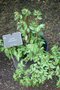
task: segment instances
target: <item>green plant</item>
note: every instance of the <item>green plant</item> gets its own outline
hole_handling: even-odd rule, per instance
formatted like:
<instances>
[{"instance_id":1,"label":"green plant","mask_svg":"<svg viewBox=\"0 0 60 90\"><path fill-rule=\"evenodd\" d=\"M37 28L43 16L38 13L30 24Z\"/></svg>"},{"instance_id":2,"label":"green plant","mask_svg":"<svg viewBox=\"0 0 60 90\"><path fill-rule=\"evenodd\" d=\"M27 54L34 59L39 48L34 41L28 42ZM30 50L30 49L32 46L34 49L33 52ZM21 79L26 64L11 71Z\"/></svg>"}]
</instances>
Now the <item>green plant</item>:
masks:
<instances>
[{"instance_id":1,"label":"green plant","mask_svg":"<svg viewBox=\"0 0 60 90\"><path fill-rule=\"evenodd\" d=\"M42 13L40 11L36 10L35 10L32 12L27 9L23 9L21 13L17 12L14 13L15 17L14 20L16 21L17 25L17 30L21 32L23 41L23 45L9 48L4 48L3 46L3 42L4 41L0 40L0 51L4 51L6 55L9 59L14 57L15 56L17 60L18 61L19 61L17 68L13 76L14 80L17 81L24 86L34 86L32 87L36 86L40 86L39 85L44 83L47 80L52 79L53 76L56 76L58 78L57 85L60 86L60 48L57 46L53 46L50 53L44 50L44 48L45 42L43 38L43 34L42 30L45 28L45 24L41 23L42 17ZM27 63L31 62L30 63L30 64Z\"/></svg>"},{"instance_id":2,"label":"green plant","mask_svg":"<svg viewBox=\"0 0 60 90\"><path fill-rule=\"evenodd\" d=\"M60 87L60 47L56 46L55 46L50 50L52 51L51 55L52 53L51 58L52 60L53 58L53 63L55 67L54 72L55 70L55 74L58 78L57 82L57 86Z\"/></svg>"},{"instance_id":3,"label":"green plant","mask_svg":"<svg viewBox=\"0 0 60 90\"><path fill-rule=\"evenodd\" d=\"M3 46L3 42L1 39L1 46L2 44L1 51L4 51L8 58L13 58L11 57L15 56L19 62L20 58L23 58L23 55L24 57L27 53L27 56L25 58L27 58L27 60L31 60L35 57L32 57L34 53L35 56L39 50L39 48L41 48L44 43L44 40L42 39L43 35L42 29L44 29L45 25L46 24L41 23L42 15L43 14L39 11L37 10L33 10L35 11L31 13L28 9L23 9L22 12L22 14L21 14L17 12L14 13L15 17L16 18L14 18L17 23L17 30L21 32L23 41L23 45L21 46L8 48L4 48Z\"/></svg>"},{"instance_id":4,"label":"green plant","mask_svg":"<svg viewBox=\"0 0 60 90\"><path fill-rule=\"evenodd\" d=\"M39 85L44 83L45 81L53 78L53 76L56 76L58 78L57 82L57 86L59 86L60 88L60 48L57 47L57 46L53 46L55 47L52 47L51 52L49 53L41 49L40 50L40 51L35 58L34 60L33 58L33 62L35 63L31 64L26 70L26 61L24 60L20 61L20 64L19 62L18 67L16 71L15 72L14 76L13 76L15 80L19 82L21 84L25 86L34 86L32 87L36 86L40 86ZM36 58L36 62L35 60Z\"/></svg>"},{"instance_id":5,"label":"green plant","mask_svg":"<svg viewBox=\"0 0 60 90\"><path fill-rule=\"evenodd\" d=\"M60 63L60 53L57 46L56 47L54 46L51 51L52 51L52 54L49 53L44 51L43 47L41 46L45 43L44 42L41 37L43 37L43 34L42 29L43 29L45 25L40 23L42 18L42 13L38 11L34 10L34 11L32 14L29 10L23 9L22 12L22 14L20 14L17 12L15 12L15 19L17 22L17 30L21 30L20 31L22 34L23 39L25 48L25 51L23 56L27 55L25 56L27 57L24 57L22 61L18 64L18 68L15 73L14 76L13 76L16 81L20 82L20 84L27 86L36 86L34 85L38 86L40 84L45 82L46 80L51 79L53 79L51 78L55 75L58 77L60 76L55 74L60 73L58 72L60 71L55 70L58 69L55 67L59 67L60 64L59 64L55 66L54 63L58 62L59 61ZM29 61L33 61L33 64L30 65L28 69L26 69L26 65L28 62ZM58 60L55 59L57 58ZM57 85L59 82L58 80L58 82Z\"/></svg>"}]
</instances>

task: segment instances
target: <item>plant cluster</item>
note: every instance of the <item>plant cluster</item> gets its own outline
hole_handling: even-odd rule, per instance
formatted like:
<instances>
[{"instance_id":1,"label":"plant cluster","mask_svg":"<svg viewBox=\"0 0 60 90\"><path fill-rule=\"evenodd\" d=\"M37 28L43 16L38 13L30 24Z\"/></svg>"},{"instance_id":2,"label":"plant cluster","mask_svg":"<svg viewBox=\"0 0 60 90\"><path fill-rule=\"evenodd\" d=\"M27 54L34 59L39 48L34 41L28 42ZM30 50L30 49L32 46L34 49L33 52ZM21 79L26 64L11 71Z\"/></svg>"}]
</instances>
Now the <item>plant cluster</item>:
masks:
<instances>
[{"instance_id":1,"label":"plant cluster","mask_svg":"<svg viewBox=\"0 0 60 90\"><path fill-rule=\"evenodd\" d=\"M26 69L26 61L22 60L20 62L18 65L17 71L16 69L14 76L13 74L14 79L20 83L21 84L25 86L39 86L39 85L44 83L45 81L53 78L53 76L56 76L58 78L57 82L57 86L59 86L60 88L60 49L56 46L54 46L51 50L51 52L49 53L45 51L44 52L41 48L39 54L37 54L37 55L36 59L37 57L36 61L33 60L34 63L32 64Z\"/></svg>"},{"instance_id":2,"label":"plant cluster","mask_svg":"<svg viewBox=\"0 0 60 90\"><path fill-rule=\"evenodd\" d=\"M21 32L23 41L23 45L15 47L8 48L4 48L3 45L3 40L0 40L2 47L1 46L1 51L4 51L8 58L13 58L11 57L15 56L19 62L20 58L24 58L22 57L25 56L27 57L25 57L27 61L30 60L34 59L36 54L37 57L37 53L38 53L40 48L41 48L43 44L45 44L43 37L43 34L42 29L44 29L45 25L46 24L41 23L42 16L41 18L42 14L42 13L37 10L33 10L35 11L32 13L27 9L23 9L22 12L22 14L20 14L17 12L14 13L15 17L16 18L14 18L17 23L17 30ZM27 56L26 55L27 53Z\"/></svg>"},{"instance_id":3,"label":"plant cluster","mask_svg":"<svg viewBox=\"0 0 60 90\"><path fill-rule=\"evenodd\" d=\"M22 9L22 12L21 13L17 12L14 13L15 17L16 18L14 18L17 24L17 30L21 32L23 41L23 45L9 48L4 48L3 45L3 40L0 40L0 51L4 51L7 57L9 58L16 57L17 61L19 61L17 68L13 76L14 79L24 86L39 86L39 85L44 83L45 81L53 78L53 76L56 76L58 78L57 83L58 86L60 86L60 48L57 46L53 46L51 49L50 53L44 50L44 48L45 42L43 38L43 34L42 30L45 28L45 24L41 23L42 19L42 13L40 11L36 10L35 10L32 12L27 9Z\"/></svg>"}]
</instances>

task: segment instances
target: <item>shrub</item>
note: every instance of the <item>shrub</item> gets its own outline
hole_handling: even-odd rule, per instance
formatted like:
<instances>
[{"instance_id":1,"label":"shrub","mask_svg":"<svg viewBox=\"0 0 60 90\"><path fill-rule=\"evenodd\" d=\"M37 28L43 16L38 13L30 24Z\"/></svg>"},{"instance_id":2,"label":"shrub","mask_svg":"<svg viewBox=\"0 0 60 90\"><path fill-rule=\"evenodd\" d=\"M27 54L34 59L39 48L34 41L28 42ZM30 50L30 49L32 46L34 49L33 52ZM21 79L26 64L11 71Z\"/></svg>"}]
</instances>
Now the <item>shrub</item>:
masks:
<instances>
[{"instance_id":1,"label":"shrub","mask_svg":"<svg viewBox=\"0 0 60 90\"><path fill-rule=\"evenodd\" d=\"M23 45L15 47L7 48L3 48L3 42L1 39L2 48L1 46L1 51L4 51L5 53L8 57L9 58L13 58L11 57L15 56L19 62L20 58L24 58L22 57L25 56L27 53L26 59L27 57L27 61L31 59L31 60L35 57L30 58L32 57L30 56L34 54L35 56L37 54L39 50L45 42L44 41L42 38L43 36L42 28L43 30L45 26L45 24L41 23L42 16L41 18L42 13L38 11L34 10L34 12L32 13L27 9L23 9L22 12L22 14L20 14L17 12L13 13L15 14L15 18L14 18L17 23L17 30L21 32L23 41Z\"/></svg>"},{"instance_id":2,"label":"shrub","mask_svg":"<svg viewBox=\"0 0 60 90\"><path fill-rule=\"evenodd\" d=\"M23 39L24 43L24 51L25 51L23 55L24 56L23 61L22 59L18 65L18 67L13 77L15 77L13 78L21 84L25 86L36 86L34 85L39 86L37 85L42 84L47 80L52 79L52 77L56 75L59 79L60 78L59 73L60 75L59 69L60 69L59 65L60 65L59 61L60 63L60 52L58 47L56 46L54 46L51 50L51 54L45 51L44 51L43 47L42 47L44 43L43 38L42 40L43 34L42 29L43 29L45 25L43 24L41 24L42 14L40 11L33 10L35 11L31 13L29 10L25 9L23 9L22 12L22 14L20 14L17 12L15 12L15 19L17 22L17 30L21 30L20 31L22 34ZM29 61L31 63L30 61L34 62L33 63L29 65L29 66L26 70L26 67ZM60 81L59 80L57 84L59 84Z\"/></svg>"},{"instance_id":3,"label":"shrub","mask_svg":"<svg viewBox=\"0 0 60 90\"><path fill-rule=\"evenodd\" d=\"M52 46L51 53L49 53L45 51L41 50L43 49L38 49L40 50L39 55L38 53L36 58L35 56L36 60L36 62L34 58L33 60L33 64L30 64L30 65L26 70L26 66L28 63L27 64L26 60L21 60L19 64L18 63L18 67L13 76L16 81L17 81L24 86L34 86L32 87L37 86L41 85L39 84L44 84L45 81L51 79L55 76L58 78L57 82L57 86L59 86L60 88L60 48L59 48L56 46L54 46L53 48Z\"/></svg>"},{"instance_id":4,"label":"shrub","mask_svg":"<svg viewBox=\"0 0 60 90\"><path fill-rule=\"evenodd\" d=\"M58 46L54 46L51 48L51 52L48 52L44 50L44 48L45 42L43 38L43 34L42 30L44 29L45 25L46 24L41 23L42 21L41 22L42 18L42 13L40 11L36 10L35 10L32 12L27 9L23 9L21 13L17 12L14 13L15 17L16 18L14 18L17 24L17 30L21 32L23 41L23 45L9 48L4 48L3 46L3 42L4 41L0 40L0 48L1 46L0 50L5 52L6 56L10 58L16 57L16 58L18 62L19 60L18 65L15 72L13 76L14 80L19 82L21 85L29 87L27 86L39 86L39 85L44 83L47 80L52 79L53 76L56 76L58 78L57 85L60 86L60 48Z\"/></svg>"}]
</instances>

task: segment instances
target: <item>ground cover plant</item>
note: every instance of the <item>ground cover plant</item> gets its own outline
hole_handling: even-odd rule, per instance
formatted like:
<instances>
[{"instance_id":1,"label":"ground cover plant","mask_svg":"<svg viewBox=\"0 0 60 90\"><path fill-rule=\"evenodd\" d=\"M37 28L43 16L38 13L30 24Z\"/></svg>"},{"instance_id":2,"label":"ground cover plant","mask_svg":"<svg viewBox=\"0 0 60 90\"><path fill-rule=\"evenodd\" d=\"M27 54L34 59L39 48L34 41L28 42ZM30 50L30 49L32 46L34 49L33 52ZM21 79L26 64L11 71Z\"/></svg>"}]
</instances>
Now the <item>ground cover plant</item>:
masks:
<instances>
[{"instance_id":1,"label":"ground cover plant","mask_svg":"<svg viewBox=\"0 0 60 90\"><path fill-rule=\"evenodd\" d=\"M50 52L50 53L44 50L44 48L45 42L43 38L43 34L42 29L44 29L45 26L42 22L41 24L42 17L42 13L39 11L34 10L34 12L31 12L27 9L23 9L21 14L18 12L13 13L15 14L15 20L17 23L17 30L19 30L21 32L23 41L23 45L21 46L8 48L4 48L3 46L3 42L4 41L0 40L1 46L0 44L1 48L0 47L1 51L4 51L6 55L10 58L12 58L14 56L16 57L17 61L19 61L17 68L13 76L14 79L24 86L39 86L39 85L44 83L47 80L52 79L53 76L56 76L58 78L57 85L60 86L60 48L57 46L53 46ZM30 64L26 69L26 67L29 62L32 62L32 64Z\"/></svg>"}]
</instances>

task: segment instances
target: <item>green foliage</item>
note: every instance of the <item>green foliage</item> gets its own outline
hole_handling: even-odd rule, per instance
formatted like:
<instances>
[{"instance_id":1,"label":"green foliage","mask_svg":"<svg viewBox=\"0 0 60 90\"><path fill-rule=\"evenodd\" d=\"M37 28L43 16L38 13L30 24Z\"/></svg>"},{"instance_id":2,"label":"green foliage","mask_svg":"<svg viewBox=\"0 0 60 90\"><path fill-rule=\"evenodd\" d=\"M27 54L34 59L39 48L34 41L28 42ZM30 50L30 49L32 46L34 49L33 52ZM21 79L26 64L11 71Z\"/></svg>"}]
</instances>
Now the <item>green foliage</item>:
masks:
<instances>
[{"instance_id":1,"label":"green foliage","mask_svg":"<svg viewBox=\"0 0 60 90\"><path fill-rule=\"evenodd\" d=\"M41 23L42 15L42 13L40 11L36 10L35 10L32 12L27 9L24 9L20 12L22 13L16 12L14 13L14 17L15 15L14 20L16 21L17 25L17 30L21 32L23 41L23 45L9 48L4 48L3 45L3 40L0 40L0 51L4 51L6 55L9 59L15 57L16 57L17 61L19 61L17 68L13 76L14 80L17 81L24 86L34 86L32 87L36 86L40 86L39 85L44 83L47 80L52 79L53 76L56 76L58 78L57 82L57 86L60 86L60 48L58 46L54 46L51 48L51 52L50 53L46 51L44 51L44 47L43 46L45 42L44 41L42 38L43 36L43 32L41 31L45 28L45 24ZM29 66L28 62L31 62Z\"/></svg>"},{"instance_id":2,"label":"green foliage","mask_svg":"<svg viewBox=\"0 0 60 90\"><path fill-rule=\"evenodd\" d=\"M21 84L28 87L29 86L34 86L32 87L36 86L40 86L38 85L42 84L47 80L52 79L53 76L57 76L58 78L57 86L60 86L60 52L60 48L59 48L56 46L54 46L53 48L52 46L51 53L49 53L41 49L40 50L39 48L40 52L36 54L38 55L34 56L36 57L32 56L31 57L33 60L33 65L32 63L26 70L26 65L28 64L24 58L21 62L20 60L20 63L18 65L17 71L16 69L14 76L13 74L14 79L20 83ZM57 55L59 56L57 57L56 55L56 59L55 56L53 54L55 53ZM56 65L56 60L58 60L58 62ZM59 55L57 54L58 52L59 54ZM33 58L32 57L34 57L34 60Z\"/></svg>"},{"instance_id":3,"label":"green foliage","mask_svg":"<svg viewBox=\"0 0 60 90\"><path fill-rule=\"evenodd\" d=\"M54 46L51 50L52 51L52 55L51 56L54 62L53 63L55 67L55 74L58 78L57 82L57 86L60 87L60 48L58 46Z\"/></svg>"},{"instance_id":4,"label":"green foliage","mask_svg":"<svg viewBox=\"0 0 60 90\"><path fill-rule=\"evenodd\" d=\"M34 55L38 53L40 48L41 48L44 43L44 40L40 37L44 37L43 36L42 28L43 30L45 26L44 24L40 22L42 18L42 15L40 11L36 10L35 10L32 12L27 9L22 9L21 14L19 12L15 12L14 15L14 20L16 21L17 25L17 30L21 32L23 41L23 45L21 46L14 47L8 48L4 48L3 45L3 41L1 40L0 42L1 46L0 50L1 49L0 51L4 51L6 55L9 59L13 57L14 55L16 57L19 62L20 58L23 58L24 55L25 57L26 53L28 57L31 57L32 58L26 58L29 60L33 58L32 57L29 55L33 55L34 53Z\"/></svg>"},{"instance_id":5,"label":"green foliage","mask_svg":"<svg viewBox=\"0 0 60 90\"><path fill-rule=\"evenodd\" d=\"M23 10L21 11L23 11L21 15L20 13L17 17L14 18L17 18L19 15L23 17L19 19L14 19L17 21L17 29L21 31L22 32L23 40L25 41L24 46L25 44L25 50L24 55L25 53L26 57L24 57L22 61L18 64L18 67L13 76L15 80L19 82L21 84L25 86L36 86L34 85L39 86L37 85L42 84L47 80L52 79L53 76L58 76L56 77L60 78L60 72L59 74L60 65L59 67L60 63L60 52L58 47L56 46L55 46L51 49L51 53L45 52L42 46L44 43L44 42L41 37L43 36L42 28L43 30L45 26L42 22L41 24L40 22L42 18L42 13L38 11L34 10L34 12L32 13L29 11L25 9ZM29 68L26 69L26 67L28 63L28 61L33 61L33 64L30 65ZM57 85L59 85L59 81L58 79ZM14 12L17 13L19 12Z\"/></svg>"}]
</instances>

